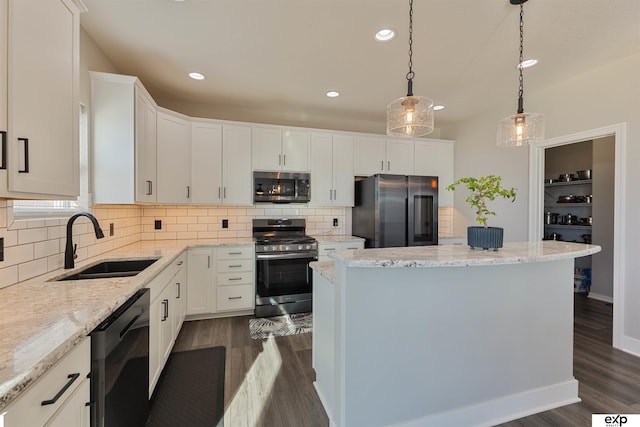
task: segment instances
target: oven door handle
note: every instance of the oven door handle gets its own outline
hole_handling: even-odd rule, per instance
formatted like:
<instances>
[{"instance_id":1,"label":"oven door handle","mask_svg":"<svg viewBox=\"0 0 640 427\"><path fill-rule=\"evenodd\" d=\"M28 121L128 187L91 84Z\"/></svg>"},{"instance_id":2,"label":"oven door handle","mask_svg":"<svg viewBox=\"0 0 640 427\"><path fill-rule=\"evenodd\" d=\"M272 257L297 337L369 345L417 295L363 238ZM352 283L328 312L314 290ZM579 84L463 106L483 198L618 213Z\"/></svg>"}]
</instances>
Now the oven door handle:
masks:
<instances>
[{"instance_id":1,"label":"oven door handle","mask_svg":"<svg viewBox=\"0 0 640 427\"><path fill-rule=\"evenodd\" d=\"M311 258L316 261L318 257L317 252L296 252L294 253L284 253L256 254L256 260L267 260L288 259L298 259Z\"/></svg>"}]
</instances>

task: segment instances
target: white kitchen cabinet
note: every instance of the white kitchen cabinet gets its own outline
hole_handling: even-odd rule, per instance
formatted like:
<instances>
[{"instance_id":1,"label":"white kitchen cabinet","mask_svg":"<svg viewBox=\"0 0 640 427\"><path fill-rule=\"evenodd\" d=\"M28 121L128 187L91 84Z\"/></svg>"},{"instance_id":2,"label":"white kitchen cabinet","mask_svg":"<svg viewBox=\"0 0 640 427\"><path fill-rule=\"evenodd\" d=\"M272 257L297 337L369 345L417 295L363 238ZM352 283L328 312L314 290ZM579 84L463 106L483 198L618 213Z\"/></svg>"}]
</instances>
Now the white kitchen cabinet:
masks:
<instances>
[{"instance_id":1,"label":"white kitchen cabinet","mask_svg":"<svg viewBox=\"0 0 640 427\"><path fill-rule=\"evenodd\" d=\"M318 261L322 262L325 261L332 261L328 254L335 252L335 251L364 249L364 241L362 240L329 241L318 240Z\"/></svg>"},{"instance_id":2,"label":"white kitchen cabinet","mask_svg":"<svg viewBox=\"0 0 640 427\"><path fill-rule=\"evenodd\" d=\"M159 107L157 117L157 183L157 203L180 204L189 203L191 195L191 124L188 117L179 114Z\"/></svg>"},{"instance_id":3,"label":"white kitchen cabinet","mask_svg":"<svg viewBox=\"0 0 640 427\"><path fill-rule=\"evenodd\" d=\"M253 245L246 245L242 246L226 246L218 248L216 255L216 308L218 312L222 312L244 310L253 310L255 306L255 249Z\"/></svg>"},{"instance_id":4,"label":"white kitchen cabinet","mask_svg":"<svg viewBox=\"0 0 640 427\"><path fill-rule=\"evenodd\" d=\"M0 37L0 90L0 128L3 145L0 156L0 197L41 198L70 198L79 195L79 106L78 99L79 77L79 13L85 10L81 2L70 0L37 1L33 0L0 0L0 17L2 21Z\"/></svg>"},{"instance_id":5,"label":"white kitchen cabinet","mask_svg":"<svg viewBox=\"0 0 640 427\"><path fill-rule=\"evenodd\" d=\"M251 167L252 161L252 129L247 126L223 125L223 142L222 159L223 185L222 190L223 204L238 206L249 206L253 204L253 194L252 171Z\"/></svg>"},{"instance_id":6,"label":"white kitchen cabinet","mask_svg":"<svg viewBox=\"0 0 640 427\"><path fill-rule=\"evenodd\" d=\"M222 125L215 123L197 121L199 122L192 122L191 139L191 203L196 204L223 204L223 194L222 170L224 166L222 163Z\"/></svg>"},{"instance_id":7,"label":"white kitchen cabinet","mask_svg":"<svg viewBox=\"0 0 640 427\"><path fill-rule=\"evenodd\" d=\"M192 121L191 148L191 204L241 205L252 205L252 168L251 155L252 151L251 128L242 126L224 125L206 120Z\"/></svg>"},{"instance_id":8,"label":"white kitchen cabinet","mask_svg":"<svg viewBox=\"0 0 640 427\"><path fill-rule=\"evenodd\" d=\"M409 175L414 174L413 159L413 140L397 139L392 139L376 136L356 136L355 141L355 175L362 176L369 176L375 174L386 174Z\"/></svg>"},{"instance_id":9,"label":"white kitchen cabinet","mask_svg":"<svg viewBox=\"0 0 640 427\"><path fill-rule=\"evenodd\" d=\"M172 349L178 333L182 325L181 308L182 301L177 296L177 282L183 280L186 260L186 253L179 256L149 283L150 295L149 355L149 398L151 396Z\"/></svg>"},{"instance_id":10,"label":"white kitchen cabinet","mask_svg":"<svg viewBox=\"0 0 640 427\"><path fill-rule=\"evenodd\" d=\"M188 250L187 269L187 302L186 315L198 315L215 312L215 263L215 248L192 248Z\"/></svg>"},{"instance_id":11,"label":"white kitchen cabinet","mask_svg":"<svg viewBox=\"0 0 640 427\"><path fill-rule=\"evenodd\" d=\"M354 145L353 136L327 133L311 135L311 173L313 178L311 182L311 205L318 206L354 206Z\"/></svg>"},{"instance_id":12,"label":"white kitchen cabinet","mask_svg":"<svg viewBox=\"0 0 640 427\"><path fill-rule=\"evenodd\" d=\"M94 202L104 204L155 203L157 190L156 171L156 112L157 106L137 77L97 72L90 72L92 97L91 112L91 123L93 146L93 160Z\"/></svg>"},{"instance_id":13,"label":"white kitchen cabinet","mask_svg":"<svg viewBox=\"0 0 640 427\"><path fill-rule=\"evenodd\" d=\"M90 338L86 337L66 355L25 390L0 414L0 425L7 427L41 426L66 427L85 427L89 425L89 408L87 404L90 400L90 382L88 377L91 367L91 351ZM41 403L48 400L56 401L46 405ZM53 399L60 391L64 391L57 399Z\"/></svg>"},{"instance_id":14,"label":"white kitchen cabinet","mask_svg":"<svg viewBox=\"0 0 640 427\"><path fill-rule=\"evenodd\" d=\"M446 187L452 183L454 178L454 142L446 140L415 140L415 153L414 160L415 174L425 176L438 176L438 201L439 207L453 206L454 192L446 190Z\"/></svg>"},{"instance_id":15,"label":"white kitchen cabinet","mask_svg":"<svg viewBox=\"0 0 640 427\"><path fill-rule=\"evenodd\" d=\"M387 139L386 144L386 173L400 175L414 175L414 141L405 139Z\"/></svg>"},{"instance_id":16,"label":"white kitchen cabinet","mask_svg":"<svg viewBox=\"0 0 640 427\"><path fill-rule=\"evenodd\" d=\"M309 152L310 148L309 133L305 131L289 129L268 128L254 127L253 144L254 153L253 162L253 169L264 171L309 171Z\"/></svg>"}]
</instances>

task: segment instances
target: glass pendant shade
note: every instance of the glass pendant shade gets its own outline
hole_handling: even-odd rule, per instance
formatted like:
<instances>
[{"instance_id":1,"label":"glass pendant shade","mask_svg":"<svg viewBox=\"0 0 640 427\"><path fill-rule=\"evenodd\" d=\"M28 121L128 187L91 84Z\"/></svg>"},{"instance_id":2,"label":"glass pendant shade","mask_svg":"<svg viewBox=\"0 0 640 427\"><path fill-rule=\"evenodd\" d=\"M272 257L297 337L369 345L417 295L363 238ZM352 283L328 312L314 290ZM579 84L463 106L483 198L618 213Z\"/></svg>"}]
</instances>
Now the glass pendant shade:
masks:
<instances>
[{"instance_id":1,"label":"glass pendant shade","mask_svg":"<svg viewBox=\"0 0 640 427\"><path fill-rule=\"evenodd\" d=\"M497 141L497 145L501 147L513 147L526 145L544 139L544 116L539 113L528 113L518 113L501 120L498 124Z\"/></svg>"},{"instance_id":2,"label":"glass pendant shade","mask_svg":"<svg viewBox=\"0 0 640 427\"><path fill-rule=\"evenodd\" d=\"M433 108L434 104L430 98L422 96L406 96L393 100L387 107L387 135L391 136L406 137L419 137L424 136L432 132L434 128L434 112Z\"/></svg>"}]
</instances>

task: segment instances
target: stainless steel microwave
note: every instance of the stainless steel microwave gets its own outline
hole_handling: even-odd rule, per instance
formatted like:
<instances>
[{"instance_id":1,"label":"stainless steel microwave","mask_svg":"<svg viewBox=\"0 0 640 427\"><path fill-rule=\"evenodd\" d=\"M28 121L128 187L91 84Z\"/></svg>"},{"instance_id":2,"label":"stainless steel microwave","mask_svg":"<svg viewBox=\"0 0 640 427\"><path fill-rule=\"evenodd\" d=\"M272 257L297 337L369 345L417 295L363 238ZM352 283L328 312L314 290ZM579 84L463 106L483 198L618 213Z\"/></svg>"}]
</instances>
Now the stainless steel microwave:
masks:
<instances>
[{"instance_id":1,"label":"stainless steel microwave","mask_svg":"<svg viewBox=\"0 0 640 427\"><path fill-rule=\"evenodd\" d=\"M254 172L254 202L283 203L308 203L310 200L310 173L268 172Z\"/></svg>"}]
</instances>

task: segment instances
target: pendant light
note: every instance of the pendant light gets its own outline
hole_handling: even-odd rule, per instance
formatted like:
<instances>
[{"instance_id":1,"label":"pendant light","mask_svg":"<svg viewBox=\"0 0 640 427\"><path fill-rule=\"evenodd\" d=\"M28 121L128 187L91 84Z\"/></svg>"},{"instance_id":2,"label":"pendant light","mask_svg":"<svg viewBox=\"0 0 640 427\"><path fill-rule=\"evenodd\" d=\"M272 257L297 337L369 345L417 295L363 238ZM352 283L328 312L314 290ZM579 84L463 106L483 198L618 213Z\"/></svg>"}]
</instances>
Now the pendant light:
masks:
<instances>
[{"instance_id":1,"label":"pendant light","mask_svg":"<svg viewBox=\"0 0 640 427\"><path fill-rule=\"evenodd\" d=\"M539 113L524 112L523 103L523 30L524 26L523 21L524 11L523 4L528 0L510 0L511 4L520 6L520 46L518 67L519 71L519 81L518 104L517 113L502 120L498 124L497 145L503 147L522 146L540 140L544 139L544 117Z\"/></svg>"},{"instance_id":2,"label":"pendant light","mask_svg":"<svg viewBox=\"0 0 640 427\"><path fill-rule=\"evenodd\" d=\"M414 96L412 89L412 81L415 75L412 69L413 20L413 0L410 0L409 5L409 70L406 76L408 83L407 96L399 98L391 102L387 107L387 135L391 136L410 137L418 137L426 135L433 131L434 124L433 101L427 97L421 96Z\"/></svg>"}]
</instances>

